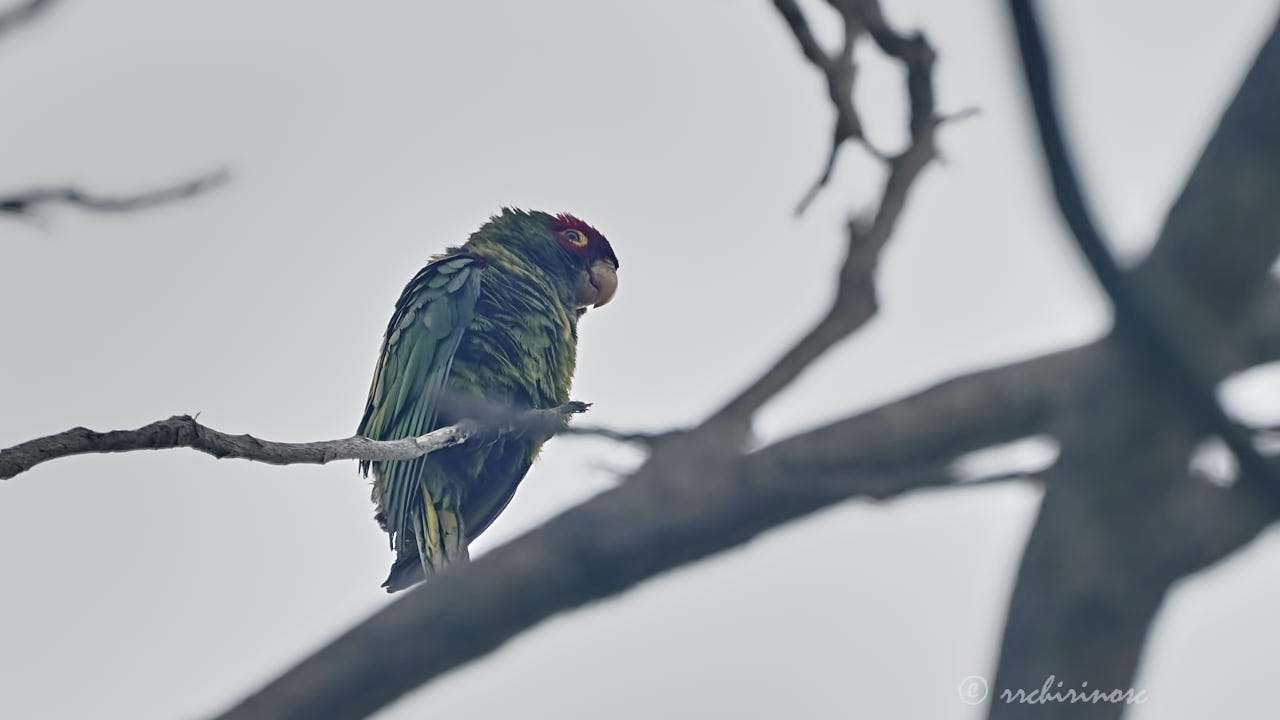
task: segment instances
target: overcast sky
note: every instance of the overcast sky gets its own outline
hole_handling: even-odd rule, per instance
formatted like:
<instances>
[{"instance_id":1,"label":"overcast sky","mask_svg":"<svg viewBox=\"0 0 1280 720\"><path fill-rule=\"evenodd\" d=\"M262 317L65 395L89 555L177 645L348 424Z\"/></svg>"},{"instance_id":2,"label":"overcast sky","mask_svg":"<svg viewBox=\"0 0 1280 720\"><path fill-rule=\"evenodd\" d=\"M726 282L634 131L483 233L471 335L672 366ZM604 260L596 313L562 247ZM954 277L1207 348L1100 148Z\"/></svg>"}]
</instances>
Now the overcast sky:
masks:
<instances>
[{"instance_id":1,"label":"overcast sky","mask_svg":"<svg viewBox=\"0 0 1280 720\"><path fill-rule=\"evenodd\" d=\"M142 214L108 217L50 210L43 227L0 218L0 447L77 425L116 430L187 412L218 429L286 441L349 436L360 417L382 330L402 286L433 252L461 241L502 204L576 213L602 229L622 260L618 298L583 321L574 398L594 402L591 422L653 430L694 422L763 369L829 302L846 213L868 207L882 170L858 151L846 150L832 185L799 221L790 212L821 166L832 121L824 86L769 3L702 0L415 3L67 0L26 30L0 39L0 190L70 181L101 191L143 190L226 164L234 183L197 200ZM1025 486L925 493L885 504L845 503L587 609L560 616L382 712L379 719L512 717L979 718L956 692L963 677L993 673L1008 593L1040 495ZM279 468L176 451L59 459L0 486L0 718L198 718L224 706L388 601L379 587L391 558L353 463ZM1105 332L1110 316L1051 212L999 3L884 0L894 25L923 28L939 51L936 82L943 110L979 106L981 115L941 131L945 162L926 171L881 265L881 314L766 408L757 430L770 440L917 390L951 375L1085 342ZM1069 128L1100 217L1126 259L1139 258L1276 13L1275 2L1079 1L1055 4L1046 17L1063 77ZM1176 589L1156 626L1137 686L1151 697L1136 720L1207 717L1232 702L1240 719L1272 716L1280 541L1272 532L1224 564ZM605 488L638 458L633 450L594 440L553 440L508 509L472 550L482 553ZM867 49L857 99L874 141L891 149L904 138L900 73ZM1237 408L1267 420L1260 382L1233 394ZM825 4L806 2L824 39L839 35Z\"/></svg>"}]
</instances>

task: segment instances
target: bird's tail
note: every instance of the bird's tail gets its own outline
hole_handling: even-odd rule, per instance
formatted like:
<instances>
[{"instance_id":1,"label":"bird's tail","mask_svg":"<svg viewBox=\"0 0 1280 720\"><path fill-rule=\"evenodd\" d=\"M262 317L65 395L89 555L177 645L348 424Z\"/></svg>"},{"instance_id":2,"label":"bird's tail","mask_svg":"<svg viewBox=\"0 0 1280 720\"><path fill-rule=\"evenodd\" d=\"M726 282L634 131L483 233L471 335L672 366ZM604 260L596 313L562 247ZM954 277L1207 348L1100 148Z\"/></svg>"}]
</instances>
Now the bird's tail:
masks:
<instances>
[{"instance_id":1,"label":"bird's tail","mask_svg":"<svg viewBox=\"0 0 1280 720\"><path fill-rule=\"evenodd\" d=\"M407 588L425 579L421 561L416 554L401 555L393 564L389 574L382 586L389 593L396 592Z\"/></svg>"},{"instance_id":2,"label":"bird's tail","mask_svg":"<svg viewBox=\"0 0 1280 720\"><path fill-rule=\"evenodd\" d=\"M422 505L412 513L411 522L416 541L416 552L408 548L401 550L382 586L390 593L405 589L454 564L469 561L467 545L460 515L454 511L437 508L424 482L422 485Z\"/></svg>"}]
</instances>

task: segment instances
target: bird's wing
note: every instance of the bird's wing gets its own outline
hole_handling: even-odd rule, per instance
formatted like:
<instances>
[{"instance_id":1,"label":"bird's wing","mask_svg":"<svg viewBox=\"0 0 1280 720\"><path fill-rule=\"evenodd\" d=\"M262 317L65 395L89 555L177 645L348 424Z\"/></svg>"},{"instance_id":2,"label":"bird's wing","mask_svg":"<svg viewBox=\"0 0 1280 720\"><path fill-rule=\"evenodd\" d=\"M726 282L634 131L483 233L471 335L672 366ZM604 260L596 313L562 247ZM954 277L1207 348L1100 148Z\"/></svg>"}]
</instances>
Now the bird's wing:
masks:
<instances>
[{"instance_id":1,"label":"bird's wing","mask_svg":"<svg viewBox=\"0 0 1280 720\"><path fill-rule=\"evenodd\" d=\"M357 433L373 439L388 440L422 435L434 429L441 397L457 347L473 317L479 291L483 260L460 253L442 258L427 265L409 282L398 301L387 329L365 411ZM425 457L414 460L374 463L377 492L393 548L398 548L402 539L413 538L409 524L413 502L419 495L418 479ZM360 468L367 475L370 463L362 462Z\"/></svg>"}]
</instances>

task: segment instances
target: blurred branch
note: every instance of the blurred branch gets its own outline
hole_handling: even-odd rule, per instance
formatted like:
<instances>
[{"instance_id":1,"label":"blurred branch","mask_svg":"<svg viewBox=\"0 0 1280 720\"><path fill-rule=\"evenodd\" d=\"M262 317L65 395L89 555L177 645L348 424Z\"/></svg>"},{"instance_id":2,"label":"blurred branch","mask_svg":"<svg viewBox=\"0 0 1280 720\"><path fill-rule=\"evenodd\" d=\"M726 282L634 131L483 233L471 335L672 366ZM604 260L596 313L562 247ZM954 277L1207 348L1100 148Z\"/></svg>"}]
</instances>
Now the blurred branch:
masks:
<instances>
[{"instance_id":1,"label":"blurred branch","mask_svg":"<svg viewBox=\"0 0 1280 720\"><path fill-rule=\"evenodd\" d=\"M886 52L900 61L906 69L911 115L911 144L900 154L886 159L890 172L883 188L879 206L869 223L852 219L847 225L847 255L839 276L836 297L827 315L757 380L722 407L711 420L744 428L754 413L838 341L853 333L873 317L877 310L874 274L881 251L892 235L914 181L936 153L934 132L940 121L934 112L932 72L935 55L925 38L919 32L909 37L897 35L880 18L878 2L866 0L855 7L841 10L847 29L873 26ZM775 2L807 51L820 54L795 3L779 0ZM841 114L841 102L851 102L849 92L832 98ZM843 67L844 59L827 59L828 64ZM851 48L855 31L849 30L846 49ZM851 92L852 65L848 66ZM837 145L842 141L838 123Z\"/></svg>"},{"instance_id":2,"label":"blurred branch","mask_svg":"<svg viewBox=\"0 0 1280 720\"><path fill-rule=\"evenodd\" d=\"M56 0L30 0L14 6L4 11L0 11L0 37L30 22L54 4Z\"/></svg>"},{"instance_id":3,"label":"blurred branch","mask_svg":"<svg viewBox=\"0 0 1280 720\"><path fill-rule=\"evenodd\" d=\"M97 432L81 427L25 442L0 451L0 480L11 478L45 461L85 453L110 453L149 449L189 448L220 458L238 458L279 465L298 464L324 464L338 460L355 459L369 461L407 460L455 445L511 433L523 433L552 435L562 431L571 415L586 412L589 406L578 401L557 408L509 413L503 417L491 416L482 421L464 420L421 436L389 441L377 441L358 436L339 440L299 443L283 443L264 440L248 435L230 435L208 428L187 415L175 416L134 430Z\"/></svg>"},{"instance_id":4,"label":"blurred branch","mask_svg":"<svg viewBox=\"0 0 1280 720\"><path fill-rule=\"evenodd\" d=\"M1263 484L1273 507L1280 512L1280 483L1253 445L1248 431L1229 418L1215 397L1212 381L1198 368L1191 348L1181 347L1157 305L1135 292L1114 259L1091 216L1060 126L1050 67L1033 4L1030 0L1010 0L1009 6L1020 48L1023 68L1049 173L1058 205L1080 249L1115 308L1117 334L1133 352L1146 354L1147 365L1162 370L1170 390L1180 395L1187 410L1202 418L1235 454L1248 481Z\"/></svg>"},{"instance_id":5,"label":"blurred branch","mask_svg":"<svg viewBox=\"0 0 1280 720\"><path fill-rule=\"evenodd\" d=\"M163 189L130 195L109 196L93 194L71 186L37 188L0 196L0 214L34 217L41 206L63 204L79 207L85 210L99 212L125 212L145 209L195 196L225 183L229 180L229 171L222 169L204 176Z\"/></svg>"},{"instance_id":6,"label":"blurred branch","mask_svg":"<svg viewBox=\"0 0 1280 720\"><path fill-rule=\"evenodd\" d=\"M844 25L844 40L840 52L830 55L821 47L808 24L803 12L794 0L775 0L774 4L796 38L806 59L822 73L827 83L829 97L836 112L830 150L822 172L816 182L806 193L796 208L796 213L801 214L828 182L833 172L839 150L845 141L852 139L862 140L870 152L878 157L884 157L866 142L861 123L853 102L853 89L857 71L854 56L856 42L863 29L858 12L841 12Z\"/></svg>"},{"instance_id":7,"label":"blurred branch","mask_svg":"<svg viewBox=\"0 0 1280 720\"><path fill-rule=\"evenodd\" d=\"M1108 291L1119 288L1116 329L1108 343L1118 346L1115 361L1097 363L1077 381L1078 407L1064 418L1059 461L1049 476L1043 505L1026 547L1009 607L994 690L1039 687L1050 674L1071 687L1131 688L1148 631L1168 591L1177 581L1227 556L1251 540L1275 519L1274 466L1258 460L1250 438L1237 438L1237 454L1248 466L1231 488L1214 487L1187 472L1192 451L1208 432L1222 432L1231 425L1200 396L1192 414L1187 412L1189 393L1206 394L1233 368L1229 353L1275 352L1270 340L1242 333L1242 322L1258 325L1258 334L1274 334L1277 319L1269 308L1277 289L1267 273L1280 249L1280 159L1280 25L1274 27L1171 210L1155 248L1137 272L1122 277L1090 248ZM1010 8L1030 59L1029 82L1041 121L1052 114L1045 58L1035 58L1034 17L1023 0L1010 0ZM1079 231L1084 201L1060 159L1050 161L1058 191L1076 194L1063 203L1085 245L1101 242L1094 230ZM1124 705L1103 705L1051 704L1035 708L1035 717L1116 718ZM990 718L1027 717L1027 707L993 702ZM1168 334L1164 348L1142 325L1159 308L1157 333ZM1170 362L1189 365L1172 377L1179 392L1170 394ZM1134 310L1133 297L1147 304Z\"/></svg>"},{"instance_id":8,"label":"blurred branch","mask_svg":"<svg viewBox=\"0 0 1280 720\"><path fill-rule=\"evenodd\" d=\"M195 196L227 182L230 173L223 169L164 189L128 195L98 195L73 186L59 186L27 189L0 196L0 214L29 219L37 218L39 209L43 206L62 204L96 212L124 212L145 209ZM54 5L57 0L29 0L0 13L0 37L27 24Z\"/></svg>"}]
</instances>

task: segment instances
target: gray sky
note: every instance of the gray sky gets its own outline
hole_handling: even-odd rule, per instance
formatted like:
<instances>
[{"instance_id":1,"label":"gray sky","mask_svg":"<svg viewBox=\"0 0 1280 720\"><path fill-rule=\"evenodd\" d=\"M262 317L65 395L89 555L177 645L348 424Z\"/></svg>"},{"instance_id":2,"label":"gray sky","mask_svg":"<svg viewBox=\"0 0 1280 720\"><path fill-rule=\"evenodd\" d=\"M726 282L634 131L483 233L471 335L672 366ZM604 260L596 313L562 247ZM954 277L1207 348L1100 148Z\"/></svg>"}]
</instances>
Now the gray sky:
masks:
<instances>
[{"instance_id":1,"label":"gray sky","mask_svg":"<svg viewBox=\"0 0 1280 720\"><path fill-rule=\"evenodd\" d=\"M882 171L858 151L846 150L832 186L798 222L790 211L819 169L830 129L824 86L768 3L676 0L643 3L541 2L404 3L102 0L65 3L0 45L0 189L71 180L102 191L142 189L229 164L235 183L195 202L118 218L51 211L47 227L0 223L0 447L71 427L130 428L177 413L196 413L214 428L288 441L348 436L358 422L384 323L403 284L433 252L461 240L502 204L575 212L603 230L623 261L618 299L584 319L574 397L595 403L591 421L631 429L692 423L762 369L829 301L845 213L868 205ZM383 712L382 720L425 717L979 717L956 693L962 677L992 673L1008 592L1039 495L1024 487L928 493L886 504L846 503L590 608L559 617ZM201 716L228 703L388 601L378 586L391 559L354 464L276 468L175 451L60 459L0 486L0 718L168 718ZM840 345L763 413L758 431L767 440L885 401L958 373L1090 340L1106 329L1109 313L1067 243L1041 177L999 4L885 0L894 24L924 27L940 53L936 82L944 110L977 105L983 114L943 130L945 162L924 174L880 269L882 312L858 338ZM1098 213L1126 258L1139 258L1276 12L1275 2L1057 2L1047 16L1064 79L1066 113ZM1273 532L1230 561L1177 589L1156 626L1138 686L1152 697L1134 719L1203 718L1229 698L1241 718L1270 716L1280 545ZM509 508L472 550L490 549L608 486L637 454L604 442L560 439L550 443ZM900 76L868 53L858 98L873 137L886 148L903 139ZM1230 393L1234 406L1256 419L1276 420L1274 372ZM837 34L824 5L806 2L827 39Z\"/></svg>"}]
</instances>

